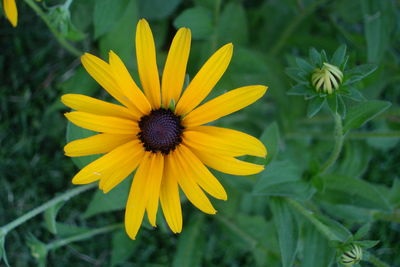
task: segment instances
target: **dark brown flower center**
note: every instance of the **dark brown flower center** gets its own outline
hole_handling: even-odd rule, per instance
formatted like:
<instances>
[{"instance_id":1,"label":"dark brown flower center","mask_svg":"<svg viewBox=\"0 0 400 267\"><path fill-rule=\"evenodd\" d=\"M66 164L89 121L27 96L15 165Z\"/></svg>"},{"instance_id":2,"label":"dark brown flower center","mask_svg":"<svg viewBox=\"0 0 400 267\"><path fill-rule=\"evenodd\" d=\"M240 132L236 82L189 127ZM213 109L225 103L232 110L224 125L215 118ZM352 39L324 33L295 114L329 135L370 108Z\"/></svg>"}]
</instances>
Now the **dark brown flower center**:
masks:
<instances>
[{"instance_id":1,"label":"dark brown flower center","mask_svg":"<svg viewBox=\"0 0 400 267\"><path fill-rule=\"evenodd\" d=\"M183 127L181 124L181 120L180 116L175 115L172 111L168 109L160 108L161 109L154 110L148 115L142 117L139 122L140 131L138 136L142 143L146 151L159 152L166 154L175 149L182 141L182 136Z\"/></svg>"}]
</instances>

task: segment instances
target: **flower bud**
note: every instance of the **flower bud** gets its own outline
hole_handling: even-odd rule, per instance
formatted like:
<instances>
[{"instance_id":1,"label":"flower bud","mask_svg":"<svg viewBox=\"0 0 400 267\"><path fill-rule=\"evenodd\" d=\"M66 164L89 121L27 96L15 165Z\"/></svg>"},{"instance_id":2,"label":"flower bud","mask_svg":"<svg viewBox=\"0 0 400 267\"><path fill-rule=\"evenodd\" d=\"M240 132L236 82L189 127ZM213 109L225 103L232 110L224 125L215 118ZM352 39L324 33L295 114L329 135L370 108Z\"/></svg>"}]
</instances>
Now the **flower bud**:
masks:
<instances>
[{"instance_id":1,"label":"flower bud","mask_svg":"<svg viewBox=\"0 0 400 267\"><path fill-rule=\"evenodd\" d=\"M360 246L353 244L352 244L349 249L344 252L341 256L340 261L343 265L347 266L351 266L360 262L362 258L362 250Z\"/></svg>"},{"instance_id":2,"label":"flower bud","mask_svg":"<svg viewBox=\"0 0 400 267\"><path fill-rule=\"evenodd\" d=\"M317 92L321 92L329 94L332 94L334 90L337 90L342 82L343 78L343 74L341 70L337 67L328 63L323 63L323 64L322 68L315 69L313 73L312 72L311 80L312 84Z\"/></svg>"}]
</instances>

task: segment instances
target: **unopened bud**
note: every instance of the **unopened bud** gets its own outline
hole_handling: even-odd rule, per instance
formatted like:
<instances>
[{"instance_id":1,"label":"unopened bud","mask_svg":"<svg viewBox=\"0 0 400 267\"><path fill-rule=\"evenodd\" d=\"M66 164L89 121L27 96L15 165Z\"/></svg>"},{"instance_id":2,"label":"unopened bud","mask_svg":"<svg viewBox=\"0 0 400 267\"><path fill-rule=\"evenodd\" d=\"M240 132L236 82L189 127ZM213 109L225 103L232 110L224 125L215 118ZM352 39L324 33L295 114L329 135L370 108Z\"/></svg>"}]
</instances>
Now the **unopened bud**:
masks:
<instances>
[{"instance_id":1,"label":"unopened bud","mask_svg":"<svg viewBox=\"0 0 400 267\"><path fill-rule=\"evenodd\" d=\"M323 63L323 67L319 69L315 69L311 77L312 84L318 93L322 91L324 93L331 94L335 91L334 90L338 89L343 79L343 74L341 70L337 67L328 63Z\"/></svg>"},{"instance_id":2,"label":"unopened bud","mask_svg":"<svg viewBox=\"0 0 400 267\"><path fill-rule=\"evenodd\" d=\"M362 250L360 246L353 244L352 244L350 248L341 255L341 257L340 261L343 265L347 266L351 266L360 262L362 258Z\"/></svg>"}]
</instances>

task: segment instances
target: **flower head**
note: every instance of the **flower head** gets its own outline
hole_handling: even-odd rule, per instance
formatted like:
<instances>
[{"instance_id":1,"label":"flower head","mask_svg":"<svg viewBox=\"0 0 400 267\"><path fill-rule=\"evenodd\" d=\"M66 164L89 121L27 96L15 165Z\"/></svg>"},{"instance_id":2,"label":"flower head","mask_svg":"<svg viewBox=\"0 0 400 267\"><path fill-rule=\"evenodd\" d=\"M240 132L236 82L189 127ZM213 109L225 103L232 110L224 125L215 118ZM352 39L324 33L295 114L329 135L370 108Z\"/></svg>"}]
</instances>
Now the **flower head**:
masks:
<instances>
[{"instance_id":1,"label":"flower head","mask_svg":"<svg viewBox=\"0 0 400 267\"><path fill-rule=\"evenodd\" d=\"M13 27L15 27L17 26L18 18L18 13L15 0L3 0L3 6L4 12L8 20L9 20Z\"/></svg>"},{"instance_id":2,"label":"flower head","mask_svg":"<svg viewBox=\"0 0 400 267\"><path fill-rule=\"evenodd\" d=\"M319 68L315 69L311 76L312 84L317 92L321 91L328 94L332 94L334 90L338 89L343 79L343 74L341 70L337 67L328 63L324 62L322 68Z\"/></svg>"},{"instance_id":3,"label":"flower head","mask_svg":"<svg viewBox=\"0 0 400 267\"><path fill-rule=\"evenodd\" d=\"M361 247L357 245L353 244L341 255L340 261L343 265L348 266L353 266L354 264L358 264L361 260L363 255Z\"/></svg>"},{"instance_id":4,"label":"flower head","mask_svg":"<svg viewBox=\"0 0 400 267\"><path fill-rule=\"evenodd\" d=\"M136 51L139 75L143 91L137 86L120 58L111 50L108 63L90 54L82 55L82 63L91 76L122 105L113 104L82 95L70 94L62 96L62 102L76 111L65 114L67 118L76 125L100 133L94 136L71 142L64 147L66 155L73 157L106 153L82 169L71 181L75 184L84 184L99 181L99 188L106 193L110 191L136 169L126 207L125 220L126 231L133 240L139 229L146 211L150 223L156 227L156 214L160 203L168 225L175 234L182 230L182 216L179 192L180 187L192 204L207 214L216 214L215 210L204 191L218 199L227 200L227 195L223 187L207 167L226 173L237 175L250 175L263 171L263 166L239 160L235 157L246 155L266 157L266 149L258 139L241 132L224 128L203 125L243 108L261 98L268 88L260 85L242 87L228 92L199 106L207 96L226 70L231 59L233 48L232 44L225 45L212 55L189 84L186 89L182 92L191 42L191 31L186 28L179 29L172 42L166 61L161 82L159 78L154 41L151 30L146 20L142 19L138 23L136 33Z\"/></svg>"}]
</instances>

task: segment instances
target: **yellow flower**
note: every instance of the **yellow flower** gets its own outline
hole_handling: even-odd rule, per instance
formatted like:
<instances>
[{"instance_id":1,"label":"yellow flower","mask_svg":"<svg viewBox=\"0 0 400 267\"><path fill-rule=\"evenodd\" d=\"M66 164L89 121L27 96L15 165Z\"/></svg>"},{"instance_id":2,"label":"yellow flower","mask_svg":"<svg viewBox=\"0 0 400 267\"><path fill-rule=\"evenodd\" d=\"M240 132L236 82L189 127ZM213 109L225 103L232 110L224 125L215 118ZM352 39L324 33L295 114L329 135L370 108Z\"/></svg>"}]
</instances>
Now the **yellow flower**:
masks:
<instances>
[{"instance_id":1,"label":"yellow flower","mask_svg":"<svg viewBox=\"0 0 400 267\"><path fill-rule=\"evenodd\" d=\"M6 16L14 28L15 27L17 26L18 14L16 5L15 0L3 0L3 9Z\"/></svg>"},{"instance_id":2,"label":"yellow flower","mask_svg":"<svg viewBox=\"0 0 400 267\"><path fill-rule=\"evenodd\" d=\"M244 155L266 157L266 149L258 139L238 131L212 126L202 125L241 109L261 98L268 87L257 85L238 88L198 106L207 96L228 67L232 55L233 45L228 44L220 48L204 65L182 93L191 40L191 31L186 28L179 29L171 44L162 76L161 87L156 62L156 52L152 32L146 20L142 19L138 23L136 31L136 51L139 74L144 93L137 86L120 58L112 50L109 54L109 64L90 54L82 55L82 64L93 78L118 101L124 106L113 104L82 95L69 94L62 96L62 103L78 111L66 113L66 117L73 123L81 127L101 133L91 137L70 142L64 149L67 156L75 157L103 153L107 153L82 169L71 181L75 184L85 184L100 180L99 188L107 193L137 169L133 179L127 203L125 217L125 225L128 235L134 240L146 211L150 224L156 227L156 216L159 200L168 225L175 234L182 231L182 216L179 192L179 186L192 204L207 214L216 214L215 210L204 191L218 199L227 200L227 195L223 187L205 165L219 171L235 175L250 175L263 171L263 166L242 161L235 158Z\"/></svg>"}]
</instances>

